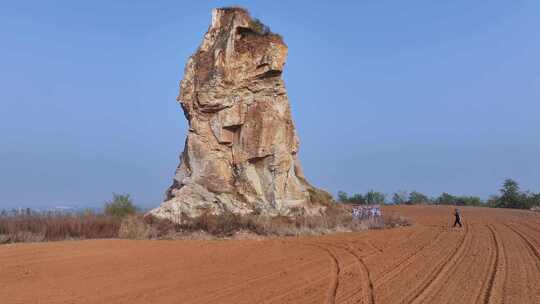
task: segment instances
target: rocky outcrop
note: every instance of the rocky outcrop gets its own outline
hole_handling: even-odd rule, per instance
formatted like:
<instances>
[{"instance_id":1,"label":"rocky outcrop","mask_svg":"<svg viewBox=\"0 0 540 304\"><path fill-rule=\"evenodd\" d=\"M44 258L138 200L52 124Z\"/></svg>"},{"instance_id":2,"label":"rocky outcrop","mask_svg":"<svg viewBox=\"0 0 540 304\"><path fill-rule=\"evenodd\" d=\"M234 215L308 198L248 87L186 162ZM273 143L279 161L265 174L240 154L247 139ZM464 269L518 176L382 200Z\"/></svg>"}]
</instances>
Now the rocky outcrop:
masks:
<instances>
[{"instance_id":1,"label":"rocky outcrop","mask_svg":"<svg viewBox=\"0 0 540 304\"><path fill-rule=\"evenodd\" d=\"M286 214L299 211L311 214L319 212L331 199L330 195L311 186L304 177L298 158L299 142L292 119L286 90L281 76L285 63L288 49L280 36L272 33L257 20L253 20L245 9L238 8L221 8L212 11L212 22L197 52L188 59L180 86L179 100L189 124L189 130L181 160L171 187L167 190L165 202L149 213L155 216L175 220L181 214L196 216L204 212L219 213L226 211L243 214L256 212L269 215Z\"/></svg>"}]
</instances>

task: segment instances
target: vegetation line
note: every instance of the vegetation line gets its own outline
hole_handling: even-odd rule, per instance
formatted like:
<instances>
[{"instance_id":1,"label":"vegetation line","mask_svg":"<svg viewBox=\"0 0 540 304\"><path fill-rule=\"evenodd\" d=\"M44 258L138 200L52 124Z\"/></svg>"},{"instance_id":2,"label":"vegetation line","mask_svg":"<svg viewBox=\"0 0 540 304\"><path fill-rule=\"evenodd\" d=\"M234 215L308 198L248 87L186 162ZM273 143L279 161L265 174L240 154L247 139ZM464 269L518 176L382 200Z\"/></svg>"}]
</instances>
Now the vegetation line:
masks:
<instances>
[{"instance_id":1,"label":"vegetation line","mask_svg":"<svg viewBox=\"0 0 540 304\"><path fill-rule=\"evenodd\" d=\"M409 193L406 191L398 191L393 194L390 201L387 198L386 194L377 191L371 190L364 194L354 194L350 196L345 192L338 190L338 202L348 204L384 204L386 203L411 205L416 204L428 204L485 207L506 208L523 209L540 210L540 193L535 193L528 191L521 191L517 182L512 179L506 179L501 187L499 196L495 195L491 196L488 200L483 200L479 197L466 195L456 196L445 192L436 198L430 197L418 191L413 191Z\"/></svg>"}]
</instances>

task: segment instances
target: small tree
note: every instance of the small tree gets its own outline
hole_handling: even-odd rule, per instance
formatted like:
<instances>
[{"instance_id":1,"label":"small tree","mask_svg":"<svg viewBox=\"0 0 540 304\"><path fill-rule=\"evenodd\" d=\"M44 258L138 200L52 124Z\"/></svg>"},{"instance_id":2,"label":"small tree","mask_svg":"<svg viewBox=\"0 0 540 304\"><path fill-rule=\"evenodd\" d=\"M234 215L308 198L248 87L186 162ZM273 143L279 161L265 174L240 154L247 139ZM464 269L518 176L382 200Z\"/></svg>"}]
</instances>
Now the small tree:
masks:
<instances>
[{"instance_id":1,"label":"small tree","mask_svg":"<svg viewBox=\"0 0 540 304\"><path fill-rule=\"evenodd\" d=\"M513 208L526 209L530 208L534 201L534 194L527 191L522 193L518 184L515 180L511 179L506 179L500 191L501 195L496 206L504 208Z\"/></svg>"},{"instance_id":2,"label":"small tree","mask_svg":"<svg viewBox=\"0 0 540 304\"><path fill-rule=\"evenodd\" d=\"M540 206L540 193L536 193L536 194L531 193L531 195L529 197L529 208L536 207L536 206Z\"/></svg>"},{"instance_id":3,"label":"small tree","mask_svg":"<svg viewBox=\"0 0 540 304\"><path fill-rule=\"evenodd\" d=\"M407 203L408 193L405 191L397 191L399 192L395 192L392 197L392 202L395 204L405 204Z\"/></svg>"},{"instance_id":4,"label":"small tree","mask_svg":"<svg viewBox=\"0 0 540 304\"><path fill-rule=\"evenodd\" d=\"M366 204L366 197L361 194L355 193L351 197L350 196L348 201L351 203L356 204Z\"/></svg>"},{"instance_id":5,"label":"small tree","mask_svg":"<svg viewBox=\"0 0 540 304\"><path fill-rule=\"evenodd\" d=\"M338 199L339 202L343 203L347 203L348 201L348 196L346 192L342 191L338 191L337 193Z\"/></svg>"},{"instance_id":6,"label":"small tree","mask_svg":"<svg viewBox=\"0 0 540 304\"><path fill-rule=\"evenodd\" d=\"M409 196L409 204L418 204L427 203L430 201L428 197L425 195L421 193L416 191L412 191Z\"/></svg>"},{"instance_id":7,"label":"small tree","mask_svg":"<svg viewBox=\"0 0 540 304\"><path fill-rule=\"evenodd\" d=\"M366 200L368 204L381 204L385 202L386 195L380 192L374 191L375 190L370 190L365 196L365 200Z\"/></svg>"},{"instance_id":8,"label":"small tree","mask_svg":"<svg viewBox=\"0 0 540 304\"><path fill-rule=\"evenodd\" d=\"M447 205L451 205L456 203L457 199L456 197L448 193L444 192L436 199L436 202L439 204Z\"/></svg>"},{"instance_id":9,"label":"small tree","mask_svg":"<svg viewBox=\"0 0 540 304\"><path fill-rule=\"evenodd\" d=\"M519 208L520 202L520 189L518 183L512 179L506 179L503 184L502 188L500 189L501 195L500 202L502 207L511 208Z\"/></svg>"},{"instance_id":10,"label":"small tree","mask_svg":"<svg viewBox=\"0 0 540 304\"><path fill-rule=\"evenodd\" d=\"M345 192L343 191L338 191L337 195L338 197L338 201L342 203L357 204L366 204L366 198L361 194L356 193L350 196Z\"/></svg>"},{"instance_id":11,"label":"small tree","mask_svg":"<svg viewBox=\"0 0 540 304\"><path fill-rule=\"evenodd\" d=\"M500 197L495 195L491 195L486 202L486 204L487 206L492 208L499 207L500 203Z\"/></svg>"},{"instance_id":12,"label":"small tree","mask_svg":"<svg viewBox=\"0 0 540 304\"><path fill-rule=\"evenodd\" d=\"M136 213L138 209L133 203L131 199L129 194L119 194L113 193L113 197L112 201L105 203L105 214L118 217L124 217L128 215Z\"/></svg>"},{"instance_id":13,"label":"small tree","mask_svg":"<svg viewBox=\"0 0 540 304\"><path fill-rule=\"evenodd\" d=\"M260 19L254 18L256 19L251 20L249 26L254 32L260 35L266 35L270 33L272 33L271 32L270 28L259 20Z\"/></svg>"},{"instance_id":14,"label":"small tree","mask_svg":"<svg viewBox=\"0 0 540 304\"><path fill-rule=\"evenodd\" d=\"M464 196L460 198L464 203L467 206L480 206L484 203L483 202L481 199L481 198L474 196Z\"/></svg>"}]
</instances>

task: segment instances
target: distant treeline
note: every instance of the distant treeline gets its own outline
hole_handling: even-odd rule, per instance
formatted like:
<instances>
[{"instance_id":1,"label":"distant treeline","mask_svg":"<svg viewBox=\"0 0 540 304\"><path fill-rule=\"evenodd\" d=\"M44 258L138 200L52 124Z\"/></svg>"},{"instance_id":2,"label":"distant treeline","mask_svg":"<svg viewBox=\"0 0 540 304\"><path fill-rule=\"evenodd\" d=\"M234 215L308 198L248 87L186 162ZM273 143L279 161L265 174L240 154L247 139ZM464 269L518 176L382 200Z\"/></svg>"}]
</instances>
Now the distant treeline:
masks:
<instances>
[{"instance_id":1,"label":"distant treeline","mask_svg":"<svg viewBox=\"0 0 540 304\"><path fill-rule=\"evenodd\" d=\"M394 192L390 199L383 193L371 190L365 194L354 194L350 196L346 193L342 191L338 191L338 202L342 203L357 204L382 204L386 203L397 204L434 204L447 205L470 206L479 206L501 208L530 209L536 207L540 207L540 193L536 193L520 190L519 184L514 179L506 179L499 191L500 195L494 195L484 201L480 197L463 195L452 195L445 192L437 197L430 197L417 191L408 192L404 191Z\"/></svg>"},{"instance_id":2,"label":"distant treeline","mask_svg":"<svg viewBox=\"0 0 540 304\"><path fill-rule=\"evenodd\" d=\"M142 210L134 204L129 194L121 194L113 193L113 197L112 200L105 202L102 212L98 211L98 209L87 208L83 210L79 210L71 208L61 209L63 208L43 210L39 210L28 208L16 208L0 210L0 217L9 217L32 216L50 217L69 216L103 215L118 217L123 217L127 215L134 214Z\"/></svg>"}]
</instances>

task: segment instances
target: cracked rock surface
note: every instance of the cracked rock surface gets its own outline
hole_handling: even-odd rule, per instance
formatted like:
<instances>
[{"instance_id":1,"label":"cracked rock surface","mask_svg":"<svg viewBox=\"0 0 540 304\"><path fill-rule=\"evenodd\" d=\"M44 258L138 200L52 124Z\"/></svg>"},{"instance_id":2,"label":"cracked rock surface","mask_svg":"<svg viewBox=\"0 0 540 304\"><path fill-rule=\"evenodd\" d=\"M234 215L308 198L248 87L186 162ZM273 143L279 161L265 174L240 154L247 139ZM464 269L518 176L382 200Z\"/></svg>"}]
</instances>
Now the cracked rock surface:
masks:
<instances>
[{"instance_id":1,"label":"cracked rock surface","mask_svg":"<svg viewBox=\"0 0 540 304\"><path fill-rule=\"evenodd\" d=\"M291 116L290 107L284 83L281 77L287 54L287 47L280 36L261 28L259 23L253 20L245 9L238 8L221 8L212 11L212 23L196 53L190 57L186 65L178 99L189 122L189 128L183 153L172 184L167 191L165 201L157 208L150 211L152 215L177 221L181 215L197 216L205 212L217 214L227 211L239 214L254 213L272 215L287 215L298 212L311 215L320 212L331 199L329 194L310 185L305 179L298 158L299 142Z\"/></svg>"}]
</instances>

